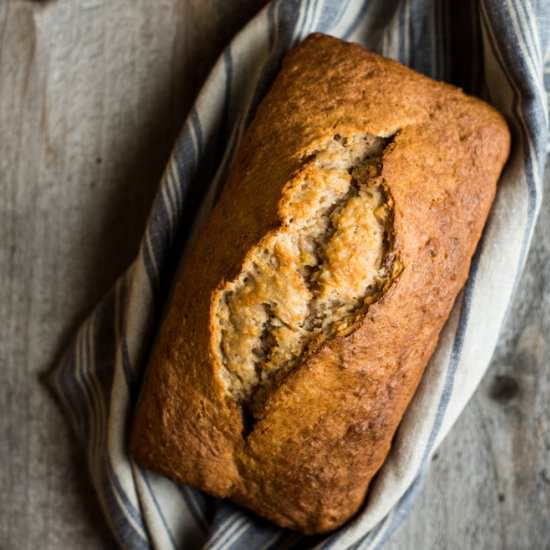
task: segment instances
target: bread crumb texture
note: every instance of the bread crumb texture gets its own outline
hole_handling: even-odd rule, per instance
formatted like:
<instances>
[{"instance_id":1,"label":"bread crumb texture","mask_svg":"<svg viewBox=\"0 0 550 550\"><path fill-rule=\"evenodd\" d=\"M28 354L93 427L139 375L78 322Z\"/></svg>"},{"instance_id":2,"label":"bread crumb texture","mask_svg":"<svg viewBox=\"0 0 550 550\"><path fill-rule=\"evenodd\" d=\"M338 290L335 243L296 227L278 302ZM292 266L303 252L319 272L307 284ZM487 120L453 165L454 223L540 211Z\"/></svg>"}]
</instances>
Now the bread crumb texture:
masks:
<instances>
[{"instance_id":1,"label":"bread crumb texture","mask_svg":"<svg viewBox=\"0 0 550 550\"><path fill-rule=\"evenodd\" d=\"M287 373L327 339L350 330L369 304L377 300L391 281L393 263L392 244L392 201L381 177L383 152L393 140L362 133L346 137L336 135L319 150L308 156L299 172L284 186L279 206L280 226L269 233L248 252L238 277L225 283L216 293L213 340L226 390L256 416L267 396Z\"/></svg>"}]
</instances>

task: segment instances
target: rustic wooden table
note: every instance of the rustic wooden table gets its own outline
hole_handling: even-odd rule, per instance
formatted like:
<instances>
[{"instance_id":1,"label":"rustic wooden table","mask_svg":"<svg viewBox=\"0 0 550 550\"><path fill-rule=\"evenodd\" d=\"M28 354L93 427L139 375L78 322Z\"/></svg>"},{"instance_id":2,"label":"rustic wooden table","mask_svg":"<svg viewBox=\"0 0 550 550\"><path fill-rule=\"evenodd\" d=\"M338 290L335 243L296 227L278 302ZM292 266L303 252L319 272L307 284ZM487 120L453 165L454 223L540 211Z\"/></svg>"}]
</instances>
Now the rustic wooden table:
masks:
<instances>
[{"instance_id":1,"label":"rustic wooden table","mask_svg":"<svg viewBox=\"0 0 550 550\"><path fill-rule=\"evenodd\" d=\"M73 330L135 254L148 210L175 136L199 86L224 43L259 7L262 1L194 0L0 0L0 319L0 549L90 549L114 547L97 506L80 453L61 414L41 383L41 374L51 367ZM434 459L429 479L411 514L387 547L393 549L443 548L550 549L550 295L550 199L547 195L525 274L492 365L479 390Z\"/></svg>"}]
</instances>

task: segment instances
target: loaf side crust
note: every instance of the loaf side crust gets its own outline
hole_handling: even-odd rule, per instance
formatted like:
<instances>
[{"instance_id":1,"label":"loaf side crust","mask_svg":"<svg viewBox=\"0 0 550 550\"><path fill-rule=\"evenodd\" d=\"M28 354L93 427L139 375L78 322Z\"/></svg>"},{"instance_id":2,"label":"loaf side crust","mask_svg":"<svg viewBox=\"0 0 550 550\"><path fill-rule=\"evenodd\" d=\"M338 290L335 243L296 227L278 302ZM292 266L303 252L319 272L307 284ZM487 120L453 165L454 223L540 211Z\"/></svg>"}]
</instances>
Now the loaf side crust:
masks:
<instances>
[{"instance_id":1,"label":"loaf side crust","mask_svg":"<svg viewBox=\"0 0 550 550\"><path fill-rule=\"evenodd\" d=\"M131 451L137 462L183 483L194 485L213 495L234 500L282 526L310 533L328 532L350 519L364 501L370 482L388 454L395 431L416 388L456 298L467 277L471 260L494 198L497 181L509 153L510 137L505 121L493 108L453 87L424 77L396 62L326 35L314 34L289 53L273 86L262 102L242 142L229 177L220 198L179 275L151 359L133 427ZM381 175L393 203L393 249L401 265L399 273L379 299L370 305L353 331L334 336L291 371L269 395L251 429L239 403L228 392L212 349L214 292L239 275L246 253L268 233L281 226L280 205L283 187L299 172L305 160L335 135L351 136L365 132L380 137L392 136L392 144L384 152Z\"/></svg>"}]
</instances>

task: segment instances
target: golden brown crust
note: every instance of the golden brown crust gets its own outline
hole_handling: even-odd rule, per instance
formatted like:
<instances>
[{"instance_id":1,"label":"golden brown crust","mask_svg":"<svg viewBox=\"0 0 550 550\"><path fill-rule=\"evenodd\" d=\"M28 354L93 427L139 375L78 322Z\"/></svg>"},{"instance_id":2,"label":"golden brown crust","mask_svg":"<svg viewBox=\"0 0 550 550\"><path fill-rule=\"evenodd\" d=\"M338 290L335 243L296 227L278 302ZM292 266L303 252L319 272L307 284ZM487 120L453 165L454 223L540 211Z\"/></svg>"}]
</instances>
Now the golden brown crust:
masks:
<instances>
[{"instance_id":1,"label":"golden brown crust","mask_svg":"<svg viewBox=\"0 0 550 550\"><path fill-rule=\"evenodd\" d=\"M371 480L388 453L393 436L430 357L456 297L465 282L472 257L493 200L497 181L509 150L509 133L503 118L488 105L448 85L436 82L357 46L318 34L311 36L287 56L282 69L245 136L225 189L178 279L154 352L136 417L132 437L132 453L139 463L220 497L228 497L283 526L311 533L333 530L351 517L362 503ZM227 394L224 383L214 371L210 348L212 291L238 274L247 251L279 223L277 211L283 187L317 145L336 134L347 135L359 132L395 137L383 160L382 176L394 202L394 246L403 270L380 300L371 305L356 331L332 338L293 371L269 397L250 434L243 438L243 417L238 403Z\"/></svg>"}]
</instances>

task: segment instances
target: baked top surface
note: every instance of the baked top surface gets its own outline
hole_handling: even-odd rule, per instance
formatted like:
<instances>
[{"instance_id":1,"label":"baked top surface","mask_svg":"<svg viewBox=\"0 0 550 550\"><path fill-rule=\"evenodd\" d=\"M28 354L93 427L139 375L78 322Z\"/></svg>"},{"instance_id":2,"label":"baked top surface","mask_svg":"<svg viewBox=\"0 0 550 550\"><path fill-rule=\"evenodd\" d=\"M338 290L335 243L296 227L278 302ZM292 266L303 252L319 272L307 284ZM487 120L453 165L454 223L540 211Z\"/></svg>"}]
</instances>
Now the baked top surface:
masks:
<instances>
[{"instance_id":1,"label":"baked top surface","mask_svg":"<svg viewBox=\"0 0 550 550\"><path fill-rule=\"evenodd\" d=\"M281 71L245 135L224 190L178 278L155 348L136 416L132 447L139 462L219 496L232 498L280 524L310 532L331 530L350 517L363 502L369 483L387 455L394 432L437 342L439 333L466 278L470 262L495 193L496 182L508 154L509 134L503 119L492 108L452 87L429 79L361 47L321 35L312 35L286 57ZM251 425L240 404L228 391L213 349L213 295L240 273L246 253L271 231L281 227L281 198L286 184L302 172L304 163L337 135L349 139L361 133L393 140L382 156L380 177L392 198L392 250L399 259L401 270L380 298L370 304L353 331L331 337L286 375L266 398Z\"/></svg>"}]
</instances>

